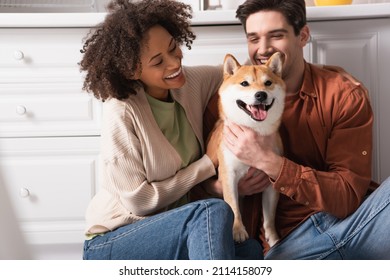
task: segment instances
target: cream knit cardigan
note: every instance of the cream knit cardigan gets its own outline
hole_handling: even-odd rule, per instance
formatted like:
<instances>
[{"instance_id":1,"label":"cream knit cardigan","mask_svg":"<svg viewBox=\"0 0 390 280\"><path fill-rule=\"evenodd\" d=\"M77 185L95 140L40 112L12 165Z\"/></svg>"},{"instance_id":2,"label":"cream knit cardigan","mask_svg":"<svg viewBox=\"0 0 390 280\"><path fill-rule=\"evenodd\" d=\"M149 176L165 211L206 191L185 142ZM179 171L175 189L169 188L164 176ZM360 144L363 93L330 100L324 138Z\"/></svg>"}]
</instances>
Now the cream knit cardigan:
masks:
<instances>
[{"instance_id":1,"label":"cream knit cardigan","mask_svg":"<svg viewBox=\"0 0 390 280\"><path fill-rule=\"evenodd\" d=\"M119 227L139 220L160 211L183 196L193 187L204 180L216 174L215 169L209 157L205 155L185 168L181 168L182 161L175 149L165 137L155 121L144 91L140 90L137 95L133 95L124 101L109 99L103 103L103 121L101 134L100 181L99 189L87 208L86 217L86 234L97 234L113 230ZM218 66L199 66L195 67L182 67L186 77L186 84L178 90L171 90L172 96L183 108L201 146L203 155L205 148L203 138L203 113L209 100L213 94L217 92L222 80L222 68Z\"/></svg>"}]
</instances>

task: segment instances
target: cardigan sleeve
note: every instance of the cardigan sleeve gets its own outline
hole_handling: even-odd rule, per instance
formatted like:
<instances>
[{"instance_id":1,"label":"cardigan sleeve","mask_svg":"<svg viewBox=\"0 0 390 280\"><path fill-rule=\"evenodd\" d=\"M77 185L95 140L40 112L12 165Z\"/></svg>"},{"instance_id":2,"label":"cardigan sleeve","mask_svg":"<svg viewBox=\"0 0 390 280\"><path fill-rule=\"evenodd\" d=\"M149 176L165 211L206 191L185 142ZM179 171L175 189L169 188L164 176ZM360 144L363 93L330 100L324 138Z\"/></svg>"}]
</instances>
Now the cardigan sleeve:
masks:
<instances>
[{"instance_id":1,"label":"cardigan sleeve","mask_svg":"<svg viewBox=\"0 0 390 280\"><path fill-rule=\"evenodd\" d=\"M145 216L153 214L168 206L186 194L190 189L204 180L216 174L209 158L205 156L186 167L169 177L163 180L149 182L144 174L142 162L132 159L132 152L116 159L115 161L105 163L105 175L111 188L117 193L121 205L131 214L138 216Z\"/></svg>"}]
</instances>

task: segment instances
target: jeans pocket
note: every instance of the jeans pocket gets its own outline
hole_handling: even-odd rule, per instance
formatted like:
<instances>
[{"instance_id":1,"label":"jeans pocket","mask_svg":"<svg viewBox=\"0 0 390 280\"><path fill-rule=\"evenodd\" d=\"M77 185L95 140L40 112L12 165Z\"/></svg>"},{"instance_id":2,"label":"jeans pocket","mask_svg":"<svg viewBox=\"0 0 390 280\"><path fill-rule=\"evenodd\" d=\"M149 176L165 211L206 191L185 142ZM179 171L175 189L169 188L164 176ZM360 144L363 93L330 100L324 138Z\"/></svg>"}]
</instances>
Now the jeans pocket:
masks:
<instances>
[{"instance_id":1,"label":"jeans pocket","mask_svg":"<svg viewBox=\"0 0 390 280\"><path fill-rule=\"evenodd\" d=\"M332 215L325 212L320 212L311 216L311 218L315 226L320 233L326 232L328 229L340 221L341 220Z\"/></svg>"}]
</instances>

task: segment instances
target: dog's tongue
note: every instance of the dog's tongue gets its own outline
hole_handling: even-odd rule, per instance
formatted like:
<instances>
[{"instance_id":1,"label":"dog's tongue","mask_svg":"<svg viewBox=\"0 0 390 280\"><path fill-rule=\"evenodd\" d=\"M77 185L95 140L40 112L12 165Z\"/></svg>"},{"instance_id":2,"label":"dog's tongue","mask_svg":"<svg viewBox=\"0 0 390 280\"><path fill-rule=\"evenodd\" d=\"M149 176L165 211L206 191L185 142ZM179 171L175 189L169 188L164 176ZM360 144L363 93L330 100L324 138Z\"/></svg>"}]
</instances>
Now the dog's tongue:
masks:
<instances>
[{"instance_id":1,"label":"dog's tongue","mask_svg":"<svg viewBox=\"0 0 390 280\"><path fill-rule=\"evenodd\" d=\"M263 110L263 106L259 105L247 105L247 108L251 113L252 118L256 119L254 120L262 121L266 119L267 115L267 111Z\"/></svg>"}]
</instances>

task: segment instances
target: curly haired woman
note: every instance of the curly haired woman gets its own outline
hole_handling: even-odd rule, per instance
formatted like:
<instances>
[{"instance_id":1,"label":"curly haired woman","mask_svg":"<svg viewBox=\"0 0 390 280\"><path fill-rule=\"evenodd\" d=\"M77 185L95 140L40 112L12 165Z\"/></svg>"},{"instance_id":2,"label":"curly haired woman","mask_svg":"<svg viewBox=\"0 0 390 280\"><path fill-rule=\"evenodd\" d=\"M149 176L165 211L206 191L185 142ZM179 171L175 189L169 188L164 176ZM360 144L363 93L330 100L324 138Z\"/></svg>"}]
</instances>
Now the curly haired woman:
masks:
<instances>
[{"instance_id":1,"label":"curly haired woman","mask_svg":"<svg viewBox=\"0 0 390 280\"><path fill-rule=\"evenodd\" d=\"M101 143L101 187L87 208L86 219L87 225L83 259L231 259L238 258L257 259L262 251L254 239L235 246L232 236L232 213L228 205L221 199L208 199L189 203L188 194L191 189L216 174L215 165L208 155L204 153L204 143L202 133L202 115L211 96L217 91L222 79L222 68L209 66L183 67L181 46L185 44L189 49L195 37L190 28L191 7L180 2L169 0L148 0L132 3L126 0L118 0L110 3L108 7L109 15L87 36L82 52L81 70L86 72L84 89L103 101L103 119Z\"/></svg>"}]
</instances>

